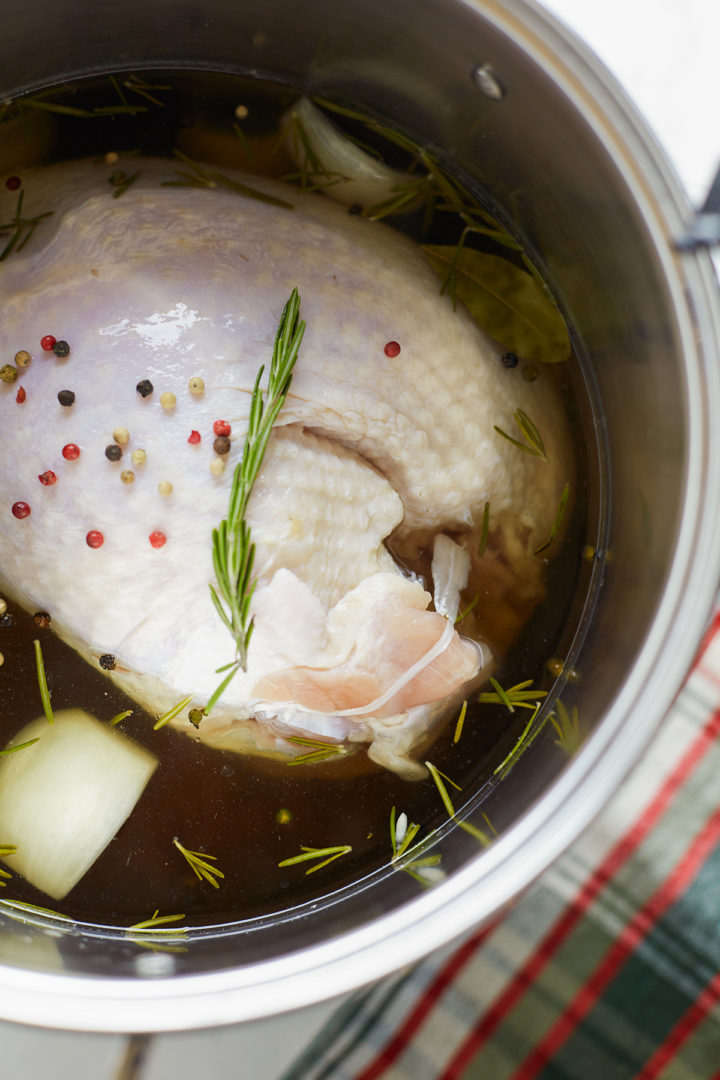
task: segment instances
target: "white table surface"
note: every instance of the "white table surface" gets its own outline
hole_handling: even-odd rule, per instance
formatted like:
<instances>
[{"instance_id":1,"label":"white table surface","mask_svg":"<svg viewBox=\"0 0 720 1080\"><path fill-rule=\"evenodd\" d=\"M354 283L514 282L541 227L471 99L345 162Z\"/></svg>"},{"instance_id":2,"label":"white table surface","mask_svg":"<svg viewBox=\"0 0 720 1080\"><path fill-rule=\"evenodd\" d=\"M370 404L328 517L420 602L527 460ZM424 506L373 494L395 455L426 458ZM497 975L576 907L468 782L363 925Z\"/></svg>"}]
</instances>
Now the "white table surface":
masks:
<instances>
[{"instance_id":1,"label":"white table surface","mask_svg":"<svg viewBox=\"0 0 720 1080\"><path fill-rule=\"evenodd\" d=\"M701 206L720 159L720 65L717 61L720 21L719 0L545 0L545 6L572 28L599 55L642 112L670 158L694 204ZM276 1080L324 1022L335 1006L325 1004L274 1020L213 1031L153 1037L141 1075L142 1080L184 1080L201 1075L216 1080ZM87 1035L41 1030L0 1022L2 1076L16 1080L118 1080L126 1042L119 1036Z\"/></svg>"}]
</instances>

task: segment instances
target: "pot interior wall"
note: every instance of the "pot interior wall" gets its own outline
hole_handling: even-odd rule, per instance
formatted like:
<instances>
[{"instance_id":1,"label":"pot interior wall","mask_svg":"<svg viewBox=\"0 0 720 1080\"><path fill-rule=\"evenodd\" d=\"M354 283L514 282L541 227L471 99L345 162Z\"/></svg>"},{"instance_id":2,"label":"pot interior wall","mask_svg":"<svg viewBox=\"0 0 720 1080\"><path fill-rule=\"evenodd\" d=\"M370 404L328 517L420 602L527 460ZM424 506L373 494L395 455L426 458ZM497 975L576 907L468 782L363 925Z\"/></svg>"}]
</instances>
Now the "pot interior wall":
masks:
<instances>
[{"instance_id":1,"label":"pot interior wall","mask_svg":"<svg viewBox=\"0 0 720 1080\"><path fill-rule=\"evenodd\" d=\"M611 564L600 558L587 578L589 597L577 642L566 642L581 679L563 692L568 705L577 704L586 731L600 723L644 642L673 559L682 510L687 441L684 373L673 297L645 221L614 158L563 88L550 79L519 42L494 25L493 4L483 13L471 5L434 0L396 0L391 4L365 0L310 4L167 0L52 4L39 0L6 18L0 51L1 97L83 75L121 69L198 68L260 76L343 99L426 141L472 177L522 233L544 267L576 334L588 404L583 420L591 456L589 545L612 552ZM172 958L171 967L183 974L260 962L341 935L410 900L408 880L398 874L370 879L331 904L262 921L238 931L209 935L199 947ZM72 933L54 941L60 958L49 957L43 935L18 952L9 924L0 938L0 960L14 965L118 976L137 973L137 953L123 940ZM558 757L537 744L506 783L485 796L501 832L532 807L561 769ZM476 844L457 830L448 830L449 865L459 867L478 857ZM502 101L488 100L471 77L478 64L491 64L506 92Z\"/></svg>"}]
</instances>

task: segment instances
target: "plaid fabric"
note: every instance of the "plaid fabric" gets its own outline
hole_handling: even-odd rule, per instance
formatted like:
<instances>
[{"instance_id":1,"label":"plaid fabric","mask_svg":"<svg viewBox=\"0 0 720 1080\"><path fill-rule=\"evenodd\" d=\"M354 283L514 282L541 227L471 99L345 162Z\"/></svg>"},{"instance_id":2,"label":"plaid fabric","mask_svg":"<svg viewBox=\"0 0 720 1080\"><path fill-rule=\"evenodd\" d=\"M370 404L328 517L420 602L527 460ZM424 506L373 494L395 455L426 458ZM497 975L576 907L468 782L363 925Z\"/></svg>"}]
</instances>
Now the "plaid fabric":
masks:
<instances>
[{"instance_id":1,"label":"plaid fabric","mask_svg":"<svg viewBox=\"0 0 720 1080\"><path fill-rule=\"evenodd\" d=\"M720 620L716 617L694 670L641 763L594 825L497 923L462 939L416 966L346 1000L282 1080L623 1080L720 1080L720 685Z\"/></svg>"}]
</instances>

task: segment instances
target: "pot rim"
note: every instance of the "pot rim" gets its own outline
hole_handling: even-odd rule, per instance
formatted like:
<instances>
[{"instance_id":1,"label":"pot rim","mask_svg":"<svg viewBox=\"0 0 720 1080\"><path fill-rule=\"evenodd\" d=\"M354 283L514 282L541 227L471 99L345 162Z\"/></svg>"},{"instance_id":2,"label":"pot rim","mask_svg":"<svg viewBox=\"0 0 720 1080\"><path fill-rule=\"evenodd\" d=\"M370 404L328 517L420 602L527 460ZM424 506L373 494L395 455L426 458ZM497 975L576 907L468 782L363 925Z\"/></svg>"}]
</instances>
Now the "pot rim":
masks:
<instances>
[{"instance_id":1,"label":"pot rim","mask_svg":"<svg viewBox=\"0 0 720 1080\"><path fill-rule=\"evenodd\" d=\"M568 28L533 0L459 0L464 6L483 15L518 44L535 64L565 93L612 158L635 203L673 302L678 340L686 358L687 454L682 518L672 568L652 626L620 694L592 736L533 808L478 858L439 885L400 908L342 936L271 961L201 975L124 979L47 974L0 966L0 994L4 1019L32 1025L41 1016L43 1026L101 1032L153 1032L217 1026L266 1017L338 996L408 965L497 914L574 841L602 808L635 763L665 715L692 662L711 610L720 571L720 546L714 542L720 522L720 427L710 421L720 413L720 365L711 361L720 354L720 309L711 259L706 252L678 255L672 247L693 213L675 173L641 117L600 61Z\"/></svg>"}]
</instances>

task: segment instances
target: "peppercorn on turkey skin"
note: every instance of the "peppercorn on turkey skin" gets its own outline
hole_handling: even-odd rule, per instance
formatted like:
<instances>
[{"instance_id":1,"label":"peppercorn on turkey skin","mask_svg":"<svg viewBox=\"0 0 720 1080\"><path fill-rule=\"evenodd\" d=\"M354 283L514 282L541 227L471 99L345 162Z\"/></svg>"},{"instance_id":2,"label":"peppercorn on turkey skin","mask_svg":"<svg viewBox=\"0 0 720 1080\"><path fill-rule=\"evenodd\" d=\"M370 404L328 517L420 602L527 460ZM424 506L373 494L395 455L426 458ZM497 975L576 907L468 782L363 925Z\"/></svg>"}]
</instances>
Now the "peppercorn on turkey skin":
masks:
<instances>
[{"instance_id":1,"label":"peppercorn on turkey skin","mask_svg":"<svg viewBox=\"0 0 720 1080\"><path fill-rule=\"evenodd\" d=\"M103 166L85 161L50 166L23 177L25 219L52 211L0 266L4 313L0 333L3 468L0 477L3 588L27 609L49 611L56 631L82 655L156 716L189 698L173 724L214 745L246 752L297 754L296 735L365 746L374 761L409 777L423 772L412 756L454 704L486 675L499 639L471 633L479 615L490 626L522 596L530 609L542 595L543 558L532 554L550 534L570 468L564 413L550 375L529 383L501 363L502 351L445 295L416 245L387 226L354 217L325 197L254 177L246 181L273 203L234 192L162 186L174 176L171 162L137 159L138 178L116 199ZM213 606L212 533L227 513L233 471L242 454L253 387L260 367L269 364L282 307L296 286L306 327L289 393L275 424L246 515L255 551L254 627L246 663L196 729L187 719L188 708L203 709L235 655L235 642ZM436 585L390 552L427 552L438 535L450 537L468 565L453 589L480 590L473 614L458 625L431 597ZM542 430L544 455L522 451L518 408ZM489 503L490 541L481 557L477 549ZM3 221L13 212L14 196L2 191Z\"/></svg>"}]
</instances>

